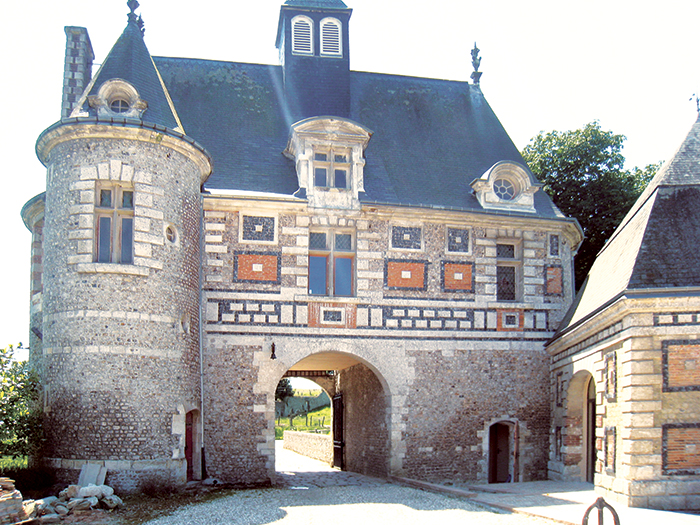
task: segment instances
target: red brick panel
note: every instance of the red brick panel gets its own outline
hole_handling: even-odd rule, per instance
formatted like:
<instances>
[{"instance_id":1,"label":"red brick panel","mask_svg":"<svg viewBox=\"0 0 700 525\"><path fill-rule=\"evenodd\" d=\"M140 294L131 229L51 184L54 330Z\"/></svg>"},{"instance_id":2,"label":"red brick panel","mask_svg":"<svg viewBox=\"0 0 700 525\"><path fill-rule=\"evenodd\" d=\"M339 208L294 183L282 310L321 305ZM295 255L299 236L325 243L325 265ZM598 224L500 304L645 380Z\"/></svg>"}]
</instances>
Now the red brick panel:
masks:
<instances>
[{"instance_id":1,"label":"red brick panel","mask_svg":"<svg viewBox=\"0 0 700 525\"><path fill-rule=\"evenodd\" d=\"M524 324L524 310L498 310L497 325L497 331L518 331L523 330ZM514 317L515 323L510 322Z\"/></svg>"},{"instance_id":2,"label":"red brick panel","mask_svg":"<svg viewBox=\"0 0 700 525\"><path fill-rule=\"evenodd\" d=\"M688 427L686 428L666 428L665 453L664 470L674 470L691 471L700 469L700 427Z\"/></svg>"},{"instance_id":3,"label":"red brick panel","mask_svg":"<svg viewBox=\"0 0 700 525\"><path fill-rule=\"evenodd\" d=\"M546 295L559 295L563 293L563 278L562 267L556 266L546 267Z\"/></svg>"},{"instance_id":4,"label":"red brick panel","mask_svg":"<svg viewBox=\"0 0 700 525\"><path fill-rule=\"evenodd\" d=\"M425 263L420 262L387 261L387 283L390 288L425 289Z\"/></svg>"},{"instance_id":5,"label":"red brick panel","mask_svg":"<svg viewBox=\"0 0 700 525\"><path fill-rule=\"evenodd\" d=\"M445 263L444 270L444 276L445 290L452 290L473 291L472 264L467 264Z\"/></svg>"},{"instance_id":6,"label":"red brick panel","mask_svg":"<svg viewBox=\"0 0 700 525\"><path fill-rule=\"evenodd\" d=\"M247 281L259 281L276 282L278 279L278 259L277 255L248 254L237 254L237 279Z\"/></svg>"},{"instance_id":7,"label":"red brick panel","mask_svg":"<svg viewBox=\"0 0 700 525\"><path fill-rule=\"evenodd\" d=\"M667 360L668 386L672 388L697 386L700 385L700 344L674 344L667 347Z\"/></svg>"},{"instance_id":8,"label":"red brick panel","mask_svg":"<svg viewBox=\"0 0 700 525\"><path fill-rule=\"evenodd\" d=\"M315 302L309 304L308 327L339 328L356 328L357 316L357 312L356 305L352 304ZM342 316L337 316L342 319L340 322L332 320L339 314L338 310L343 310Z\"/></svg>"}]
</instances>

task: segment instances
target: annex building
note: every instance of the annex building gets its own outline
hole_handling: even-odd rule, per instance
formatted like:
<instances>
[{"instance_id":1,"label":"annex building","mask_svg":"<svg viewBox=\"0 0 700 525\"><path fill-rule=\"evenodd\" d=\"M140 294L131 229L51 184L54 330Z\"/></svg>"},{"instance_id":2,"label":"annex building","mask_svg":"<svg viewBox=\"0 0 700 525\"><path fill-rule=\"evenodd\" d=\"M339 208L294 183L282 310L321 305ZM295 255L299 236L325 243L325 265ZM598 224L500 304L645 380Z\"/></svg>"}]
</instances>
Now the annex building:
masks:
<instances>
[{"instance_id":1,"label":"annex building","mask_svg":"<svg viewBox=\"0 0 700 525\"><path fill-rule=\"evenodd\" d=\"M480 91L477 53L472 83L351 71L351 10L340 0L289 0L281 6L276 42L281 58L280 66L150 56L133 0L126 28L93 77L93 52L86 29L68 26L61 119L40 134L36 153L47 169L46 192L26 203L21 216L32 233L31 354L42 378L46 437L44 460L67 480L89 462L105 466L109 485L135 491L143 480L157 478L177 483L207 475L225 482L253 485L274 482L274 391L282 376L314 378L334 399L335 465L360 473L431 480L497 482L545 479L557 466L551 412L550 354L545 350L574 299L572 259L583 237L576 221L562 216L533 176Z\"/></svg>"},{"instance_id":2,"label":"annex building","mask_svg":"<svg viewBox=\"0 0 700 525\"><path fill-rule=\"evenodd\" d=\"M550 479L585 479L595 483L598 491L607 498L635 506L668 509L700 509L700 255L696 247L700 236L700 116L675 154L656 175L599 254L570 311L547 348L552 357L552 424L553 450L549 470Z\"/></svg>"}]
</instances>

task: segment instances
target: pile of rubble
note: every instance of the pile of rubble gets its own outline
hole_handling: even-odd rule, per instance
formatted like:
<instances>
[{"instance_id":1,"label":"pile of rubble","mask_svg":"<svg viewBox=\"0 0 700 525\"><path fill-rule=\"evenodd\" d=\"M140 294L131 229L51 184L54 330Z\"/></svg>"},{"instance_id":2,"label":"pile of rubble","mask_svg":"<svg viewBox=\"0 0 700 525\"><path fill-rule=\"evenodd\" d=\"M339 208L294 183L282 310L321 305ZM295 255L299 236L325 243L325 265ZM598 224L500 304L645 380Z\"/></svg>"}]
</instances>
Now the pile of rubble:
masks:
<instances>
[{"instance_id":1,"label":"pile of rubble","mask_svg":"<svg viewBox=\"0 0 700 525\"><path fill-rule=\"evenodd\" d=\"M14 523L26 517L23 514L23 503L21 493L15 488L13 480L5 477L0 477L0 524Z\"/></svg>"},{"instance_id":2,"label":"pile of rubble","mask_svg":"<svg viewBox=\"0 0 700 525\"><path fill-rule=\"evenodd\" d=\"M86 486L70 485L59 493L58 497L53 496L38 500L22 500L22 494L15 488L13 480L0 477L0 524L13 524L18 522L43 524L60 523L67 515L77 515L90 513L95 509L111 510L124 506L123 500L114 494L114 490L106 485L97 485L91 484Z\"/></svg>"},{"instance_id":3,"label":"pile of rubble","mask_svg":"<svg viewBox=\"0 0 700 525\"><path fill-rule=\"evenodd\" d=\"M34 516L28 514L27 517L41 517L41 524L54 522L50 518L56 519L57 524L61 518L70 514L76 515L88 513L97 508L109 510L123 507L123 500L114 494L114 490L106 485L92 485L85 486L71 485L59 493L58 497L53 496L34 501ZM27 509L25 501L25 513Z\"/></svg>"}]
</instances>

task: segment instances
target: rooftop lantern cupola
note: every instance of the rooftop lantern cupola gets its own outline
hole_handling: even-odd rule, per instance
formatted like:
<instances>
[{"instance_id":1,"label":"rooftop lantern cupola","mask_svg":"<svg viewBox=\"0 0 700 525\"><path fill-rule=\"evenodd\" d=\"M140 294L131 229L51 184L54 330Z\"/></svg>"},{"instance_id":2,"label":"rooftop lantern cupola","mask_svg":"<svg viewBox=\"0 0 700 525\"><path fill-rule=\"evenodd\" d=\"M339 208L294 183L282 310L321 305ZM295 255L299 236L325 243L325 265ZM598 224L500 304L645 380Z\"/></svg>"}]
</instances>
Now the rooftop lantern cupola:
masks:
<instances>
[{"instance_id":1,"label":"rooftop lantern cupola","mask_svg":"<svg viewBox=\"0 0 700 525\"><path fill-rule=\"evenodd\" d=\"M334 116L348 118L350 109L349 68L349 44L348 27L352 11L340 0L287 0L281 8L276 45L279 51L284 73L284 86L287 103L294 121L316 116Z\"/></svg>"}]
</instances>

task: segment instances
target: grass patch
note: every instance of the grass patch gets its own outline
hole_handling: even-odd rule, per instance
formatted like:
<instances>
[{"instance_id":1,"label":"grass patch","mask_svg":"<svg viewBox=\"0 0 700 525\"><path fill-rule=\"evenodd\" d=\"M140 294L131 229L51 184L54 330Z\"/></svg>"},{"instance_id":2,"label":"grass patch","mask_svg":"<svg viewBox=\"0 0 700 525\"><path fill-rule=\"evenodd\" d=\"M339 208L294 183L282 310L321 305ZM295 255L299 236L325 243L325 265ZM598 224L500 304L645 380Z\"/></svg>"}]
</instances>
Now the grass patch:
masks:
<instances>
[{"instance_id":1,"label":"grass patch","mask_svg":"<svg viewBox=\"0 0 700 525\"><path fill-rule=\"evenodd\" d=\"M0 473L12 469L26 469L28 466L28 456L20 456L16 457L8 456L0 456Z\"/></svg>"},{"instance_id":2,"label":"grass patch","mask_svg":"<svg viewBox=\"0 0 700 525\"><path fill-rule=\"evenodd\" d=\"M283 439L283 431L288 430L316 433L329 434L331 423L331 406L326 406L311 412L306 416L298 416L294 417L290 426L290 417L284 417L280 418L276 421L275 432L275 439L279 440Z\"/></svg>"}]
</instances>

